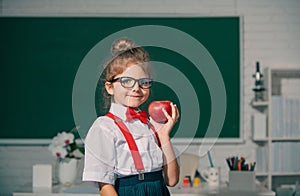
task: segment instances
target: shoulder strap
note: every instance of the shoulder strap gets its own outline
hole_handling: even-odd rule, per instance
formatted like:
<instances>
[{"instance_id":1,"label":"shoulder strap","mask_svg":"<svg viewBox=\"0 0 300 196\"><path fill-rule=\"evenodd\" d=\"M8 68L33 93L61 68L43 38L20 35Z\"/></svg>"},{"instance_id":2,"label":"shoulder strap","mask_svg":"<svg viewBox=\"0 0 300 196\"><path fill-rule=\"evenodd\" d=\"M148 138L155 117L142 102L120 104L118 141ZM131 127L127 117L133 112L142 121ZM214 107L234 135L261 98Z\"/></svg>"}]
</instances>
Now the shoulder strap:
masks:
<instances>
[{"instance_id":1,"label":"shoulder strap","mask_svg":"<svg viewBox=\"0 0 300 196\"><path fill-rule=\"evenodd\" d=\"M161 144L159 139L158 134L154 127L150 122L149 125L151 129L154 133L157 139L158 146L161 147Z\"/></svg>"},{"instance_id":2,"label":"shoulder strap","mask_svg":"<svg viewBox=\"0 0 300 196\"><path fill-rule=\"evenodd\" d=\"M113 119L116 124L119 128L124 136L126 140L132 155L136 170L140 173L142 173L144 170L144 166L142 162L141 155L140 157L139 151L136 144L135 140L134 140L132 135L126 126L121 119L109 112L105 115Z\"/></svg>"}]
</instances>

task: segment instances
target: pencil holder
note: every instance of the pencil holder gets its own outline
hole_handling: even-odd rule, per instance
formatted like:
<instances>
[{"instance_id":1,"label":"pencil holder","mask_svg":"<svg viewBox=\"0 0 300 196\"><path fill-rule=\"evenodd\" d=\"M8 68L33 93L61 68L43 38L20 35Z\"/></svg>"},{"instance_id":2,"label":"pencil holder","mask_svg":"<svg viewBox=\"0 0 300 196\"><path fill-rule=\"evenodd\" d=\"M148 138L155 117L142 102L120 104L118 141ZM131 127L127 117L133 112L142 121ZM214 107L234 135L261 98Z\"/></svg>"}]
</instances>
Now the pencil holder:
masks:
<instances>
[{"instance_id":1,"label":"pencil holder","mask_svg":"<svg viewBox=\"0 0 300 196\"><path fill-rule=\"evenodd\" d=\"M229 189L232 190L241 190L250 191L254 191L256 187L255 182L255 171L229 171Z\"/></svg>"}]
</instances>

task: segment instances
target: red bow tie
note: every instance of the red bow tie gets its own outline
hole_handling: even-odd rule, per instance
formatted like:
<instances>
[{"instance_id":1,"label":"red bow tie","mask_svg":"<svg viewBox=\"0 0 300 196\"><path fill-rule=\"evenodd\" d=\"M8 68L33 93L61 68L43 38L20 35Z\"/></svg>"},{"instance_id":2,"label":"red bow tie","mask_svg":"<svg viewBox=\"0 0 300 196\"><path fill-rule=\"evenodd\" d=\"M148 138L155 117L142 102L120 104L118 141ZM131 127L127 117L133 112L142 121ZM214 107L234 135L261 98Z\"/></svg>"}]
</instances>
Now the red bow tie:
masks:
<instances>
[{"instance_id":1,"label":"red bow tie","mask_svg":"<svg viewBox=\"0 0 300 196\"><path fill-rule=\"evenodd\" d=\"M130 120L138 119L145 124L149 123L148 122L148 116L146 111L143 111L137 112L132 108L128 107L127 112L126 110L126 115L127 121L132 121Z\"/></svg>"}]
</instances>

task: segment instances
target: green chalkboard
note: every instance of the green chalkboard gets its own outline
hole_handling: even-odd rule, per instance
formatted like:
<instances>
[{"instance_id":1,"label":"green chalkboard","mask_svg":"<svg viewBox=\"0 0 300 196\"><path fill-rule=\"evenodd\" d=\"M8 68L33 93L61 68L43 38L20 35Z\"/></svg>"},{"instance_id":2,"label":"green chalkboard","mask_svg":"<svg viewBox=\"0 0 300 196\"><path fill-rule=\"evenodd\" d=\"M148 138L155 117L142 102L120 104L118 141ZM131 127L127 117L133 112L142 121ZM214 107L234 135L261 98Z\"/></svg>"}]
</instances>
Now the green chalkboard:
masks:
<instances>
[{"instance_id":1,"label":"green chalkboard","mask_svg":"<svg viewBox=\"0 0 300 196\"><path fill-rule=\"evenodd\" d=\"M183 113L179 122L172 132L173 137L186 138L194 137L199 138L207 137L234 138L240 138L240 17L1 17L0 22L1 27L0 36L1 72L0 83L2 92L0 97L1 109L1 124L0 139L40 139L51 138L60 131L72 129L77 123L74 117L74 104L85 104L85 100L75 102L73 97L74 85L79 69L83 64L91 50L109 36L125 29L144 26L149 27L167 27L190 36L190 38L202 45L214 61L220 76L209 73L203 73L211 67L198 69L191 57L204 54L194 50L187 51L190 45L186 46L180 37L171 34L164 39L157 36L164 33L163 29L154 32L162 45L170 39L178 50L174 50L170 47L161 47L157 44L144 46L150 54L152 62L163 62L160 66L169 65L185 79L192 88L198 104L191 100L192 107L196 111L200 111L200 115L189 115L184 109L188 103L183 103L178 95L177 91L185 92L185 83L175 89L164 83L162 79L156 82L151 91L151 95L147 103L143 104L142 109L147 109L147 104L153 100L162 100L169 99L175 102ZM102 103L101 88L98 87L94 89L94 106L97 116L105 114L106 110L101 108ZM218 76L224 83L224 92L213 94L218 98L220 107L212 97L213 89L219 85ZM195 124L195 130L182 130L180 124L184 124L187 115L190 120L187 124ZM87 117L85 125L79 125L84 133L96 117ZM210 128L216 118L221 131L209 134ZM152 32L135 31L145 38L153 36ZM220 113L225 112L223 117L212 118L221 106ZM104 63L109 57L109 50L105 58L98 61ZM180 80L174 72L174 84ZM192 55L188 58L180 49ZM172 77L173 73L166 73L166 77ZM185 93L185 99L189 99L189 93ZM100 74L95 68L95 73L99 78ZM82 111L81 115L90 116ZM225 103L224 108L221 103Z\"/></svg>"}]
</instances>

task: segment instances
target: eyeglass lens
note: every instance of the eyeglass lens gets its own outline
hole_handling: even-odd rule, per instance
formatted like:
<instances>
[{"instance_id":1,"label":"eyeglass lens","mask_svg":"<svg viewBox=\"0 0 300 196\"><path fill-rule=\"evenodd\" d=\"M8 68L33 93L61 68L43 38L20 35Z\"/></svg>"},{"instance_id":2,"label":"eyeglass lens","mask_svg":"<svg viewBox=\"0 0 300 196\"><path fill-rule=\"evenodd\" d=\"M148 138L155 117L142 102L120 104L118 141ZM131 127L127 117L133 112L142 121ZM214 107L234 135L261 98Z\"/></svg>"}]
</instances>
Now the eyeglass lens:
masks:
<instances>
[{"instance_id":1,"label":"eyeglass lens","mask_svg":"<svg viewBox=\"0 0 300 196\"><path fill-rule=\"evenodd\" d=\"M135 79L130 77L120 77L119 80L122 86L126 88L133 88L137 81L139 85L139 87L146 89L151 87L152 83L152 79L148 78Z\"/></svg>"}]
</instances>

